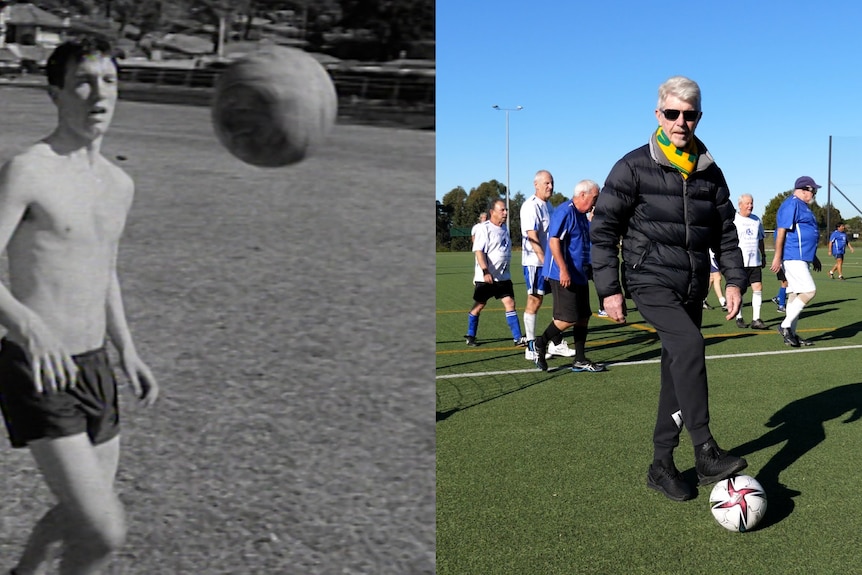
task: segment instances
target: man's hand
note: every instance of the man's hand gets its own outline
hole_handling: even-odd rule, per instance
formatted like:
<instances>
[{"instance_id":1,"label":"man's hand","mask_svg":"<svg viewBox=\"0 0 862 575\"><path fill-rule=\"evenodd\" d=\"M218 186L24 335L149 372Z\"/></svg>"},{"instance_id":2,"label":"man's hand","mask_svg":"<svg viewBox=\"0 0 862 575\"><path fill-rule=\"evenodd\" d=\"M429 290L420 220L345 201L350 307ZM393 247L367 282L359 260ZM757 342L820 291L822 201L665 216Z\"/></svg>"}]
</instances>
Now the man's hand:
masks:
<instances>
[{"instance_id":1,"label":"man's hand","mask_svg":"<svg viewBox=\"0 0 862 575\"><path fill-rule=\"evenodd\" d=\"M725 290L726 306L727 310L726 321L735 318L741 307L742 300L741 291L739 287L731 285L727 285Z\"/></svg>"},{"instance_id":2,"label":"man's hand","mask_svg":"<svg viewBox=\"0 0 862 575\"><path fill-rule=\"evenodd\" d=\"M566 268L560 268L560 278L559 282L561 287L568 288L571 284L571 276Z\"/></svg>"},{"instance_id":3,"label":"man's hand","mask_svg":"<svg viewBox=\"0 0 862 575\"><path fill-rule=\"evenodd\" d=\"M30 323L30 332L25 335L27 341L25 346L30 362L35 390L38 394L55 392L73 388L76 384L78 369L71 356L60 342L39 317L33 317Z\"/></svg>"},{"instance_id":4,"label":"man's hand","mask_svg":"<svg viewBox=\"0 0 862 575\"><path fill-rule=\"evenodd\" d=\"M133 391L136 397L141 401L144 406L151 406L156 400L159 393L159 386L149 367L141 361L135 352L123 352L122 365L124 371L130 382Z\"/></svg>"},{"instance_id":5,"label":"man's hand","mask_svg":"<svg viewBox=\"0 0 862 575\"><path fill-rule=\"evenodd\" d=\"M774 273L776 273L780 270L782 263L781 253L780 255L777 251L773 258L772 263L769 269Z\"/></svg>"},{"instance_id":6,"label":"man's hand","mask_svg":"<svg viewBox=\"0 0 862 575\"><path fill-rule=\"evenodd\" d=\"M618 323L626 323L626 310L624 298L622 294L615 294L604 298L603 303L604 309L608 315L608 317Z\"/></svg>"},{"instance_id":7,"label":"man's hand","mask_svg":"<svg viewBox=\"0 0 862 575\"><path fill-rule=\"evenodd\" d=\"M817 257L815 254L813 261L813 268L815 272L819 272L822 271L822 266L821 261Z\"/></svg>"}]
</instances>

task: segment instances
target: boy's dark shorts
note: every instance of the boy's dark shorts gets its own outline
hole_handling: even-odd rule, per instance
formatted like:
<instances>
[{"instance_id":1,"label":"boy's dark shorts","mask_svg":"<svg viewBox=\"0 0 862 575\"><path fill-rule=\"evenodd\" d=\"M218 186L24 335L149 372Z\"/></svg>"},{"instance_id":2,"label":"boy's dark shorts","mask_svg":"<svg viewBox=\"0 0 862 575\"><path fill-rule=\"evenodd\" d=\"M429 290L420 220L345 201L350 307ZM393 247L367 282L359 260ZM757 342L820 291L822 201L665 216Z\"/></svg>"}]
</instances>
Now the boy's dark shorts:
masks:
<instances>
[{"instance_id":1,"label":"boy's dark shorts","mask_svg":"<svg viewBox=\"0 0 862 575\"><path fill-rule=\"evenodd\" d=\"M0 343L0 408L3 414L12 447L20 449L36 439L66 437L86 432L94 446L106 442L119 435L119 415L116 378L110 366L107 351L104 347L77 355L72 358L79 369L75 387L71 389L41 393L35 391L30 363L24 350L14 342L4 339Z\"/></svg>"}]
</instances>

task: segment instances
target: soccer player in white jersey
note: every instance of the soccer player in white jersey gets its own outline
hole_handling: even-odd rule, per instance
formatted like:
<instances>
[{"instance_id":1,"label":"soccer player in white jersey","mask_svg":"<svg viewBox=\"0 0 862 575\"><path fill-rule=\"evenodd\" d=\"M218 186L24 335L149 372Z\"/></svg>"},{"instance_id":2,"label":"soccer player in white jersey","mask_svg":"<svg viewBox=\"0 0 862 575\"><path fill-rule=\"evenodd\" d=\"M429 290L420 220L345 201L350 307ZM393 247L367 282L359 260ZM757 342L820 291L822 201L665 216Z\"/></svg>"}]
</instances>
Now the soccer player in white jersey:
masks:
<instances>
[{"instance_id":1,"label":"soccer player in white jersey","mask_svg":"<svg viewBox=\"0 0 862 575\"><path fill-rule=\"evenodd\" d=\"M525 352L525 359L535 361L534 341L535 337L536 316L543 302L546 284L543 271L548 243L547 233L550 220L550 215L553 209L549 202L554 190L554 178L548 170L539 170L534 177L534 195L525 201L520 210L520 218L522 237L522 264L527 293L527 299L523 316L527 348ZM575 352L568 347L565 339L558 345L549 343L547 356L557 355L570 358Z\"/></svg>"},{"instance_id":2,"label":"soccer player in white jersey","mask_svg":"<svg viewBox=\"0 0 862 575\"><path fill-rule=\"evenodd\" d=\"M526 345L526 340L522 334L515 305L513 284L511 280L510 269L512 247L508 230L504 224L508 215L505 199L495 199L488 212L489 218L477 230L472 248L475 255L474 288L474 304L468 315L468 329L465 338L467 345L473 347L478 345L476 338L480 314L491 297L501 300L505 310L506 321L511 331L515 345L520 346Z\"/></svg>"},{"instance_id":3,"label":"soccer player in white jersey","mask_svg":"<svg viewBox=\"0 0 862 575\"><path fill-rule=\"evenodd\" d=\"M760 317L762 302L762 270L765 266L765 255L764 232L761 220L753 214L754 200L750 194L742 194L738 201L738 210L734 220L737 231L739 247L743 257L743 262L748 284L752 289L752 307L753 313L750 328L761 330L769 329ZM738 327L743 328L748 327L743 318L742 304L735 319Z\"/></svg>"}]
</instances>

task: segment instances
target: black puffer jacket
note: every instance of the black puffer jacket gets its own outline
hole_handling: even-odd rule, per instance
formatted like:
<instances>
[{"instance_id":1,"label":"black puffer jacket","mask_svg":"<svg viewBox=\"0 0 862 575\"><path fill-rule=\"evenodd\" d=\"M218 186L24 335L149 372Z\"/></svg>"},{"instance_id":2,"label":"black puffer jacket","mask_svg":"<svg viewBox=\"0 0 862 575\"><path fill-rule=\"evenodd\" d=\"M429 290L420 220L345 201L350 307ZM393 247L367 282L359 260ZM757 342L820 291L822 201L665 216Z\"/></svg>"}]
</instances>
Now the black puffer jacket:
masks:
<instances>
[{"instance_id":1,"label":"black puffer jacket","mask_svg":"<svg viewBox=\"0 0 862 575\"><path fill-rule=\"evenodd\" d=\"M627 154L613 167L598 198L591 224L592 260L594 281L600 298L623 292L620 280L619 242L622 237L622 281L628 290L654 286L668 287L678 293L685 302L700 302L707 296L710 267L708 249L712 248L727 284L739 287L744 291L745 279L734 220L735 212L723 174L701 141L697 141L700 152L696 168L686 181L658 148L654 134L649 143Z\"/></svg>"}]
</instances>

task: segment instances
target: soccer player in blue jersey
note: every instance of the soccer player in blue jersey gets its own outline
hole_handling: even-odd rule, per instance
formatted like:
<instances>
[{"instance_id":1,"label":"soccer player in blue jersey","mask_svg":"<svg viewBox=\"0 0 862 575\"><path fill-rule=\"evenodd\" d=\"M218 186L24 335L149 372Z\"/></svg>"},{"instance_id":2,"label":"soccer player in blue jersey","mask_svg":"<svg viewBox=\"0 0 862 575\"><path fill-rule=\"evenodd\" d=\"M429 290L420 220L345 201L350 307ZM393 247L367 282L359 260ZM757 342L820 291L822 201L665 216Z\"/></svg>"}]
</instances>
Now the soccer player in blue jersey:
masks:
<instances>
[{"instance_id":1,"label":"soccer player in blue jersey","mask_svg":"<svg viewBox=\"0 0 862 575\"><path fill-rule=\"evenodd\" d=\"M819 233L817 221L809 206L813 201L820 186L810 176L802 176L796 180L793 193L779 207L776 218L775 253L770 270L776 273L783 267L787 282L787 293L786 316L777 329L784 339L785 344L794 347L814 345L809 341L798 337L796 330L799 317L803 309L815 296L816 288L808 265L813 263L813 269L818 272L822 269L820 260L816 256Z\"/></svg>"},{"instance_id":2,"label":"soccer player in blue jersey","mask_svg":"<svg viewBox=\"0 0 862 575\"><path fill-rule=\"evenodd\" d=\"M547 370L546 351L551 344L560 344L563 331L573 326L573 336L575 347L572 371L581 372L603 372L605 367L586 359L585 348L589 320L591 316L589 282L591 271L589 221L587 215L592 209L599 194L599 184L590 180L583 180L576 185L571 201L554 209L548 229L548 249L549 257L545 258L543 274L551 286L553 297L553 319L541 335L537 336L534 342L535 352L534 361L541 370Z\"/></svg>"},{"instance_id":3,"label":"soccer player in blue jersey","mask_svg":"<svg viewBox=\"0 0 862 575\"><path fill-rule=\"evenodd\" d=\"M830 279L834 279L834 272L838 271L838 276L839 280L844 280L843 271L843 261L846 247L852 252L856 252L850 244L847 236L845 223L842 221L836 225L836 230L831 234L829 242L829 255L834 257L836 261L829 273Z\"/></svg>"}]
</instances>

